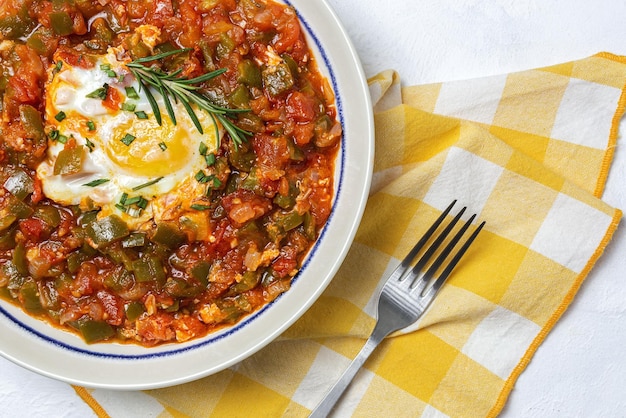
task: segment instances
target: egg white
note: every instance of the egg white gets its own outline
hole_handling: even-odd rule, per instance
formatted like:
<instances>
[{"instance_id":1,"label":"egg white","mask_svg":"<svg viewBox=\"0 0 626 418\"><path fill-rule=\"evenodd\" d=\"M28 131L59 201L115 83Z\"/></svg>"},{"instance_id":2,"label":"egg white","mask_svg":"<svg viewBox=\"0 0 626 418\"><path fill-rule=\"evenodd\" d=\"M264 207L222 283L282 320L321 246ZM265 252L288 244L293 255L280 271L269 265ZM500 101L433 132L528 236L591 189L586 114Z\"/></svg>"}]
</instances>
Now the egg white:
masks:
<instances>
[{"instance_id":1,"label":"egg white","mask_svg":"<svg viewBox=\"0 0 626 418\"><path fill-rule=\"evenodd\" d=\"M102 216L116 214L124 219L131 228L137 229L151 219L158 220L167 217L172 208L178 206L190 206L194 198L202 196L207 187L195 179L196 173L207 168L206 161L200 150L203 142L207 153L215 152L222 131L208 114L200 110L196 111L205 133L200 134L182 105L173 103L177 124L173 124L166 111L163 99L159 93L154 93L162 115L162 125L158 124L146 95L122 61L118 60L119 50L110 49L107 55L95 57L95 65L90 68L74 66L59 59L46 87L46 123L49 130L58 132L62 137L84 148L83 163L79 173L54 176L54 167L60 152L67 146L56 138L49 140L47 158L38 166L37 174L42 182L44 195L61 204L100 208ZM133 111L107 107L102 99L87 96L106 84L123 103L135 105ZM119 209L122 196L141 196L149 202L146 208L129 214ZM129 145L123 144L122 139L128 133L135 138ZM128 98L127 87L132 87L139 97ZM93 187L86 185L92 182L105 179L109 181ZM141 119L136 112L144 112L149 119ZM155 182L147 187L140 186Z\"/></svg>"}]
</instances>

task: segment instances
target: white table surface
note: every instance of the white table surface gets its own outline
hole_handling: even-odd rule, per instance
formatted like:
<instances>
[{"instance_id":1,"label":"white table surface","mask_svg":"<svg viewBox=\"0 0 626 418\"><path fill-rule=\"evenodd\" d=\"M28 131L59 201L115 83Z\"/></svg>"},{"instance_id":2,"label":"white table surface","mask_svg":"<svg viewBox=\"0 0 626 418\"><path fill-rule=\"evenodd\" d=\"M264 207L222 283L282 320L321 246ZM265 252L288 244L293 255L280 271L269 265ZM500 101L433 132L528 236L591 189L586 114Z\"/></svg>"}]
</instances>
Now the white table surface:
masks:
<instances>
[{"instance_id":1,"label":"white table surface","mask_svg":"<svg viewBox=\"0 0 626 418\"><path fill-rule=\"evenodd\" d=\"M603 51L626 55L626 2L619 0L487 0L328 0L342 21L356 48L368 77L390 67L399 71L406 85L470 78L539 67L582 58ZM626 356L622 353L626 340L626 227L622 227L582 287L574 302L540 348L516 384L502 417L626 417ZM0 417L89 417L94 415L67 384L42 377L0 358ZM626 151L620 139L604 197L607 202L622 209L626 208ZM622 123L621 132L626 131L626 123Z\"/></svg>"}]
</instances>

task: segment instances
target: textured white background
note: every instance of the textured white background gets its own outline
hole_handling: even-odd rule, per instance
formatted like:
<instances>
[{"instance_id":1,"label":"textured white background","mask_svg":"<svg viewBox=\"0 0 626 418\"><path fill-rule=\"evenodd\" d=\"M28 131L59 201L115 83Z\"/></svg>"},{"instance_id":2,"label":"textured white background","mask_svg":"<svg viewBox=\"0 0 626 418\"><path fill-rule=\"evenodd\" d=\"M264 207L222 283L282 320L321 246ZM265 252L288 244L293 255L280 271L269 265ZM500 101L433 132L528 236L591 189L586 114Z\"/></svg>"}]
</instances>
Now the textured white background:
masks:
<instances>
[{"instance_id":1,"label":"textured white background","mask_svg":"<svg viewBox=\"0 0 626 418\"><path fill-rule=\"evenodd\" d=\"M603 51L626 55L626 2L619 0L490 0L328 0L342 21L356 48L368 76L389 68L399 71L405 85L471 78L549 65L581 58ZM626 229L620 228L608 249L583 286L575 301L541 347L516 385L502 417L626 417L626 357L623 353L626 339ZM93 415L68 385L36 375L0 358L0 417L88 417ZM607 202L622 209L626 208L626 151L620 139L604 198ZM151 415L129 412L119 417Z\"/></svg>"}]
</instances>

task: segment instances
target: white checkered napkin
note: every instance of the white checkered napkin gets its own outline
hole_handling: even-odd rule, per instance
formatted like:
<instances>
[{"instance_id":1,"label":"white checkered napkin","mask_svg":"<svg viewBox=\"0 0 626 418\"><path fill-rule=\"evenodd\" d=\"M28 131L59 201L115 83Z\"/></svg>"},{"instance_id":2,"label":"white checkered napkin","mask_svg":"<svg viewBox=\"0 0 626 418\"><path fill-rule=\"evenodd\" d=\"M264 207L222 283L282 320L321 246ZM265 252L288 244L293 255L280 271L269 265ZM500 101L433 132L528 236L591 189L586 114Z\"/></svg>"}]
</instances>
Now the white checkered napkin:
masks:
<instances>
[{"instance_id":1,"label":"white checkered napkin","mask_svg":"<svg viewBox=\"0 0 626 418\"><path fill-rule=\"evenodd\" d=\"M384 341L357 376L340 405L335 416L366 416L479 417L498 415L520 373L570 302L617 227L621 214L593 195L602 189L610 161L610 147L616 142L616 122L623 111L621 88L626 82L626 65L620 58L604 54L556 67L482 80L403 88L395 72L383 72L371 80L372 97L377 98L375 181L365 214L351 250L336 277L313 307L279 339L234 367L195 382L161 390L120 394L76 389L102 416L125 417L130 410L134 415L204 417L306 417L364 344L375 323L375 300L381 277L397 265L412 245L451 200L456 198L488 223L434 303L418 323ZM567 115L575 113L577 134L595 122L598 130L585 135L568 135ZM566 167L568 161L576 167L577 175L568 177L557 169ZM579 101L586 103L588 115L581 115Z\"/></svg>"}]
</instances>

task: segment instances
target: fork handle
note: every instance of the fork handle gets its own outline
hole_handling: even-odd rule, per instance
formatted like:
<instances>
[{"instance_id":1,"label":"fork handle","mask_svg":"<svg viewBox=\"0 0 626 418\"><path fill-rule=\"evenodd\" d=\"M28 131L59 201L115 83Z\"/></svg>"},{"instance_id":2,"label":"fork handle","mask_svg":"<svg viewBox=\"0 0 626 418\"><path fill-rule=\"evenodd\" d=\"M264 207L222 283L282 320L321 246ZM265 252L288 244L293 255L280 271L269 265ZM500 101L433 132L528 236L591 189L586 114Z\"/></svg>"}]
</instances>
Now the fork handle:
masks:
<instances>
[{"instance_id":1,"label":"fork handle","mask_svg":"<svg viewBox=\"0 0 626 418\"><path fill-rule=\"evenodd\" d=\"M368 339L362 348L339 379L312 412L309 418L327 418L333 408L364 363L369 357L374 350L389 333L379 332L377 326L374 331Z\"/></svg>"}]
</instances>

